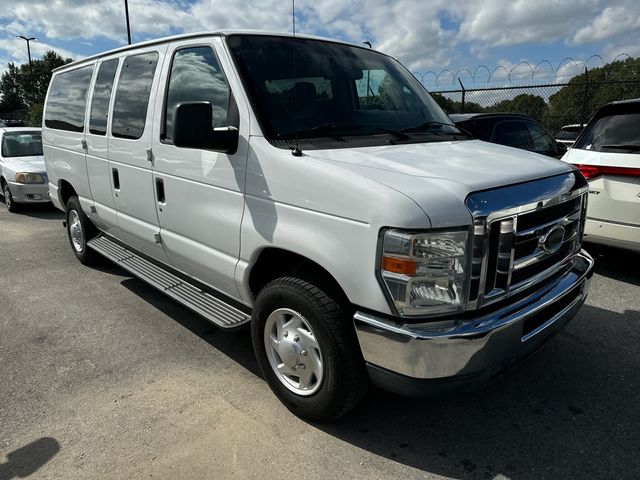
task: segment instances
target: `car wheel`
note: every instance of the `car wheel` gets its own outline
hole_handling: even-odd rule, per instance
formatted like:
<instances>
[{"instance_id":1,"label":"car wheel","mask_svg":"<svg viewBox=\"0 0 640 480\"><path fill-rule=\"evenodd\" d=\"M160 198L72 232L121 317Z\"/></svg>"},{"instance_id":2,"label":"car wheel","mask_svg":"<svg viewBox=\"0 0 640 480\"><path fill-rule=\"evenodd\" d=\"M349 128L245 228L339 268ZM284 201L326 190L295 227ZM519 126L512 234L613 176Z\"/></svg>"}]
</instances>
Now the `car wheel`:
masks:
<instances>
[{"instance_id":1,"label":"car wheel","mask_svg":"<svg viewBox=\"0 0 640 480\"><path fill-rule=\"evenodd\" d=\"M68 236L73 252L80 262L86 265L94 265L100 258L99 254L87 247L87 242L99 233L97 229L82 210L80 203L77 197L73 196L68 201L66 207L66 220Z\"/></svg>"},{"instance_id":2,"label":"car wheel","mask_svg":"<svg viewBox=\"0 0 640 480\"><path fill-rule=\"evenodd\" d=\"M3 194L6 208L9 212L14 213L18 212L21 206L15 202L10 191L8 184L3 182Z\"/></svg>"},{"instance_id":3,"label":"car wheel","mask_svg":"<svg viewBox=\"0 0 640 480\"><path fill-rule=\"evenodd\" d=\"M331 297L313 283L295 277L283 277L270 282L259 292L252 320L252 338L254 350L263 375L272 390L291 412L301 417L314 421L330 421L344 414L356 406L366 393L368 384L364 363L352 324L341 302Z\"/></svg>"}]
</instances>

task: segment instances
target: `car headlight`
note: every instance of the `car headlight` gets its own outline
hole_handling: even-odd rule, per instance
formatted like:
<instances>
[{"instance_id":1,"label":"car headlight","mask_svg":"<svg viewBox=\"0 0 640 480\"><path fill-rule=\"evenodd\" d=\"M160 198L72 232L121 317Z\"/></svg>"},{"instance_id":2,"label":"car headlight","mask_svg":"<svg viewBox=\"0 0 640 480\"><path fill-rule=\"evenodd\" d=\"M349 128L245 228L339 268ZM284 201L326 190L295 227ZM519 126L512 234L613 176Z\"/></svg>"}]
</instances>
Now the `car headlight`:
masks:
<instances>
[{"instance_id":1,"label":"car headlight","mask_svg":"<svg viewBox=\"0 0 640 480\"><path fill-rule=\"evenodd\" d=\"M45 183L44 177L41 174L22 172L18 172L15 176L15 180L17 183L28 184L38 184Z\"/></svg>"},{"instance_id":2,"label":"car headlight","mask_svg":"<svg viewBox=\"0 0 640 480\"><path fill-rule=\"evenodd\" d=\"M427 233L408 232L394 229L384 232L383 249L380 267L382 279L400 315L427 315L461 311L465 309L468 296L468 230L448 231L435 231Z\"/></svg>"}]
</instances>

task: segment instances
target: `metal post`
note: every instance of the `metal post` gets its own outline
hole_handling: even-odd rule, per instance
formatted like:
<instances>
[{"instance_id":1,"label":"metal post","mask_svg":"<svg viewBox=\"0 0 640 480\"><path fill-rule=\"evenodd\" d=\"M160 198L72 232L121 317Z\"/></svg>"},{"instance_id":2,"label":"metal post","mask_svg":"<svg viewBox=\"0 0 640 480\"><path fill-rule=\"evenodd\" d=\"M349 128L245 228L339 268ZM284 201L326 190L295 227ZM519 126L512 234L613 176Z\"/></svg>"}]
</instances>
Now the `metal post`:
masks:
<instances>
[{"instance_id":1,"label":"metal post","mask_svg":"<svg viewBox=\"0 0 640 480\"><path fill-rule=\"evenodd\" d=\"M128 4L128 0L124 0L125 8L126 24L127 28L128 44L131 45L131 39L130 26L129 17Z\"/></svg>"},{"instance_id":2,"label":"metal post","mask_svg":"<svg viewBox=\"0 0 640 480\"><path fill-rule=\"evenodd\" d=\"M458 78L462 91L462 95L461 108L460 113L464 115L465 99L466 95L466 91L464 86L460 78Z\"/></svg>"},{"instance_id":3,"label":"metal post","mask_svg":"<svg viewBox=\"0 0 640 480\"><path fill-rule=\"evenodd\" d=\"M588 103L589 87L588 70L585 66L585 81L583 93L583 101L581 119L579 123L586 124L588 120L587 115L588 117Z\"/></svg>"},{"instance_id":4,"label":"metal post","mask_svg":"<svg viewBox=\"0 0 640 480\"><path fill-rule=\"evenodd\" d=\"M38 39L35 37L28 37L20 35L15 37L25 40L27 44L28 55L29 69L29 82L31 93L31 99L32 103L35 103L35 91L33 83L32 61L30 51L30 41Z\"/></svg>"}]
</instances>

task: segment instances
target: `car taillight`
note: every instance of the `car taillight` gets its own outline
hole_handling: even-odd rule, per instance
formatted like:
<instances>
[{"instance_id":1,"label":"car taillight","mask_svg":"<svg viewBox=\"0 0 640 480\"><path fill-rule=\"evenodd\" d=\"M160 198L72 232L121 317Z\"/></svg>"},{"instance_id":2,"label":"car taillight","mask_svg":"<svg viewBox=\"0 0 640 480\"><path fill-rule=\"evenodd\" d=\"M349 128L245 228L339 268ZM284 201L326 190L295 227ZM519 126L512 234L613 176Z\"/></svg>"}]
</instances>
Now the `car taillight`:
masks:
<instances>
[{"instance_id":1,"label":"car taillight","mask_svg":"<svg viewBox=\"0 0 640 480\"><path fill-rule=\"evenodd\" d=\"M576 164L576 166L585 178L586 180L590 180L596 177L603 175L621 176L640 177L640 168L624 167L603 166L597 165L592 165Z\"/></svg>"}]
</instances>

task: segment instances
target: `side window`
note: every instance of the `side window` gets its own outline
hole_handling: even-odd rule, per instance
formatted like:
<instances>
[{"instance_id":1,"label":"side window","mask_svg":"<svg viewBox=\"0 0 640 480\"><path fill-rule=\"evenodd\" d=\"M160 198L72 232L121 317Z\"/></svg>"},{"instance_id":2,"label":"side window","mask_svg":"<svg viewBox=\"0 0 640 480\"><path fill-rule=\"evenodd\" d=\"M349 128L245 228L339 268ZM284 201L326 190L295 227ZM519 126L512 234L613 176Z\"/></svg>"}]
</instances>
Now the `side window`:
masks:
<instances>
[{"instance_id":1,"label":"side window","mask_svg":"<svg viewBox=\"0 0 640 480\"><path fill-rule=\"evenodd\" d=\"M118 59L112 59L102 63L99 68L95 84L90 113L89 126L90 133L98 135L106 135L107 121L109 103L113 84L118 64Z\"/></svg>"},{"instance_id":2,"label":"side window","mask_svg":"<svg viewBox=\"0 0 640 480\"><path fill-rule=\"evenodd\" d=\"M129 139L139 139L144 131L151 88L158 60L158 52L152 52L125 57L116 92L112 122L112 136Z\"/></svg>"},{"instance_id":3,"label":"side window","mask_svg":"<svg viewBox=\"0 0 640 480\"><path fill-rule=\"evenodd\" d=\"M211 103L213 114L213 127L227 126L227 119L230 91L226 78L211 47L200 46L181 49L175 52L172 63L168 87L164 118L165 118L163 139L172 139L173 132L172 127L173 117L178 103L193 101L207 101Z\"/></svg>"},{"instance_id":4,"label":"side window","mask_svg":"<svg viewBox=\"0 0 640 480\"><path fill-rule=\"evenodd\" d=\"M507 121L496 124L492 139L492 142L521 149L532 149L533 146L531 137L525 123L521 121Z\"/></svg>"},{"instance_id":5,"label":"side window","mask_svg":"<svg viewBox=\"0 0 640 480\"><path fill-rule=\"evenodd\" d=\"M414 93L405 85L401 83L394 77L384 70L363 70L361 78L355 80L355 86L358 98L359 110L410 111L409 105L416 101L410 97L414 97Z\"/></svg>"},{"instance_id":6,"label":"side window","mask_svg":"<svg viewBox=\"0 0 640 480\"><path fill-rule=\"evenodd\" d=\"M527 127L531 136L533 145L533 150L540 152L554 152L556 149L555 142L545 130L539 126L535 124L531 123L527 123Z\"/></svg>"},{"instance_id":7,"label":"side window","mask_svg":"<svg viewBox=\"0 0 640 480\"><path fill-rule=\"evenodd\" d=\"M93 64L82 68L60 73L53 78L45 110L45 126L50 128L75 132L83 132L86 106L86 97L93 70Z\"/></svg>"}]
</instances>

